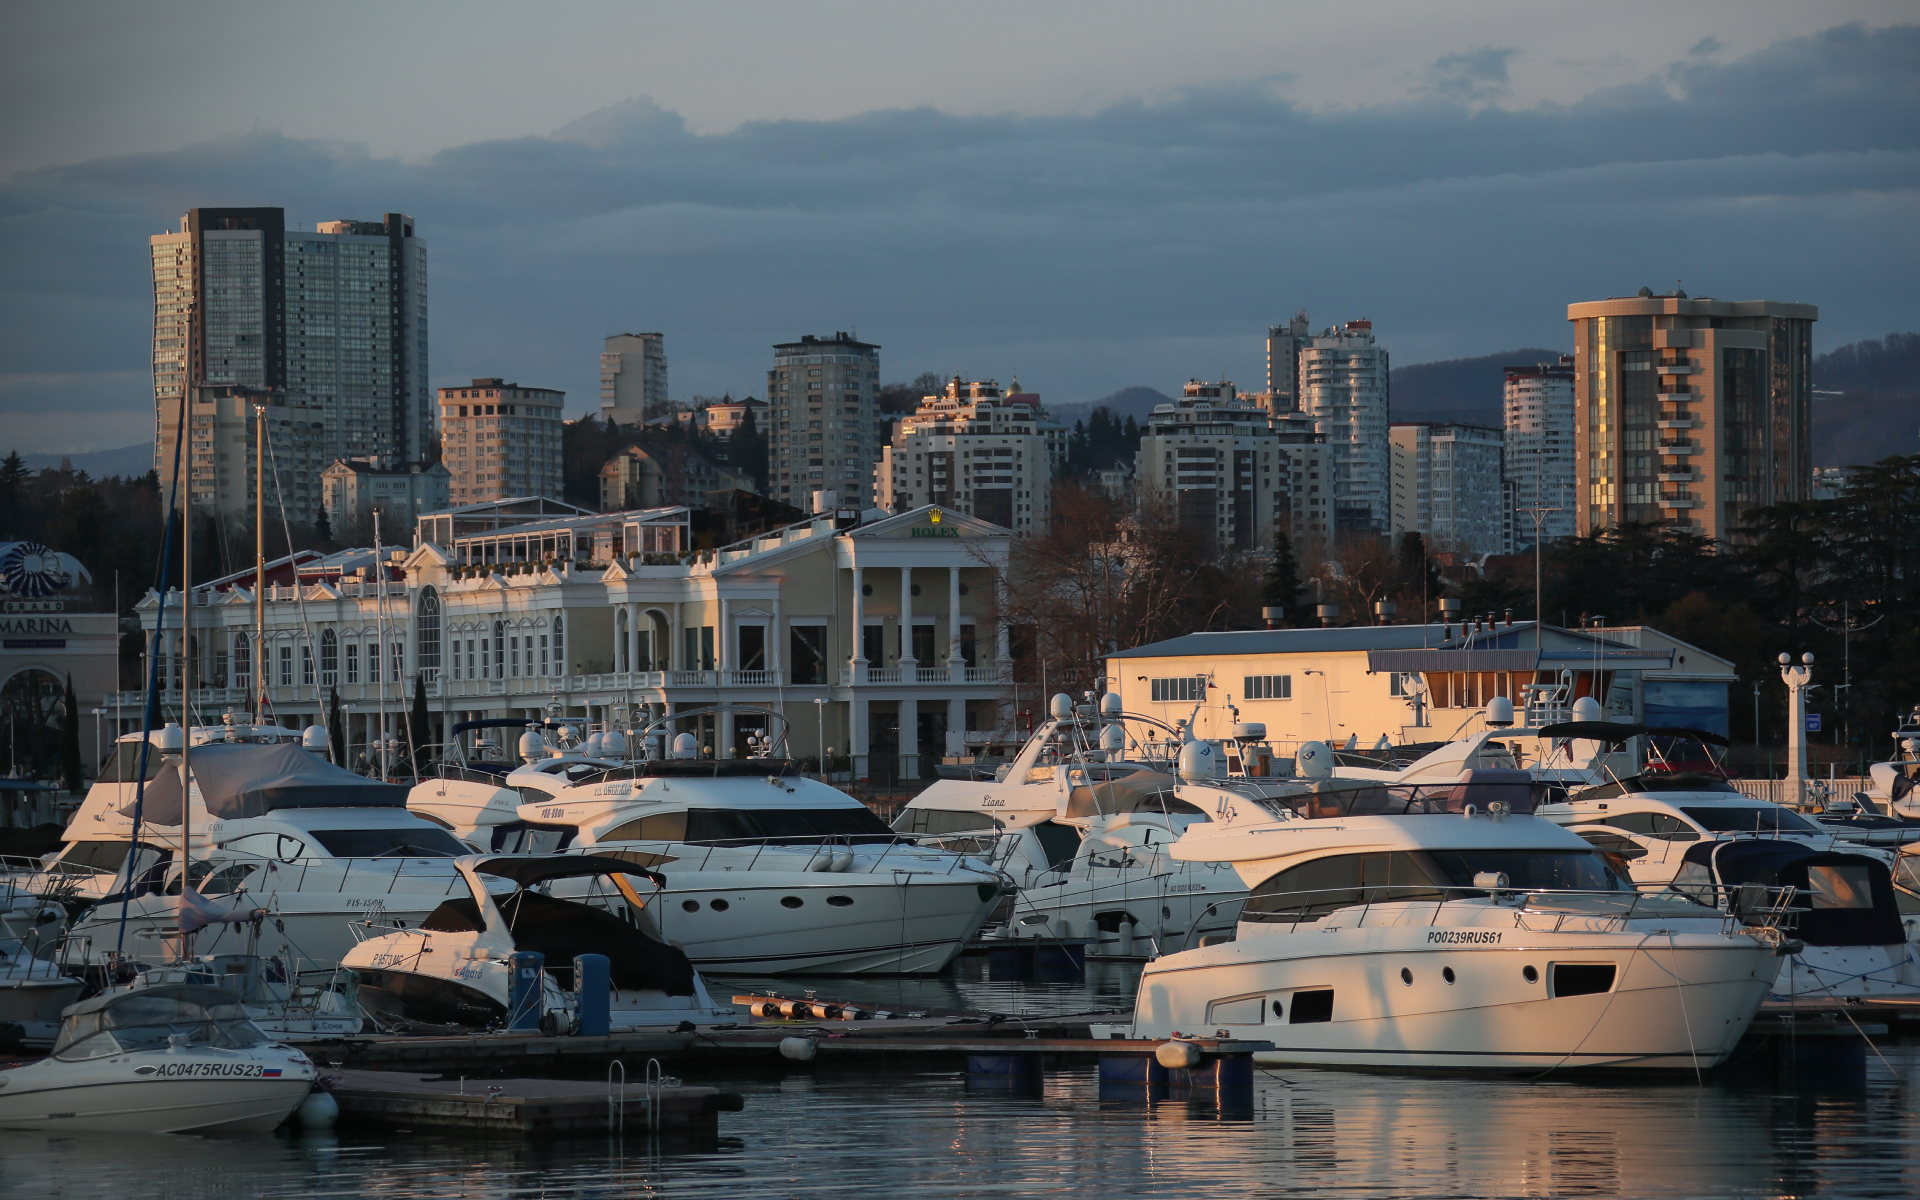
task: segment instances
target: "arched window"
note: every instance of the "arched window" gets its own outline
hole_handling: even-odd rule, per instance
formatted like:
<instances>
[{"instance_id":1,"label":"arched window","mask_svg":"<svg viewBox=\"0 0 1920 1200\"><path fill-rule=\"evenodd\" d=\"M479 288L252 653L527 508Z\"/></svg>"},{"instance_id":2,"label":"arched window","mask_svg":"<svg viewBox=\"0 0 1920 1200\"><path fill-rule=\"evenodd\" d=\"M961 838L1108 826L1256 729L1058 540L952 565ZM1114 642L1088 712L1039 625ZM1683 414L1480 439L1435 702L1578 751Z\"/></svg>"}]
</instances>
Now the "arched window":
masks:
<instances>
[{"instance_id":1,"label":"arched window","mask_svg":"<svg viewBox=\"0 0 1920 1200\"><path fill-rule=\"evenodd\" d=\"M493 628L493 645L492 649L495 677L502 679L506 678L506 622L496 621Z\"/></svg>"},{"instance_id":2,"label":"arched window","mask_svg":"<svg viewBox=\"0 0 1920 1200\"><path fill-rule=\"evenodd\" d=\"M252 685L251 647L248 635L241 633L234 636L232 655L234 687L242 689L250 689Z\"/></svg>"},{"instance_id":3,"label":"arched window","mask_svg":"<svg viewBox=\"0 0 1920 1200\"><path fill-rule=\"evenodd\" d=\"M441 623L441 607L436 589L430 587L423 589L419 604L416 631L416 665L429 682L438 678L442 662Z\"/></svg>"},{"instance_id":4,"label":"arched window","mask_svg":"<svg viewBox=\"0 0 1920 1200\"><path fill-rule=\"evenodd\" d=\"M321 642L321 683L323 687L335 687L338 682L338 665L339 651L337 635L331 627L323 631Z\"/></svg>"},{"instance_id":5,"label":"arched window","mask_svg":"<svg viewBox=\"0 0 1920 1200\"><path fill-rule=\"evenodd\" d=\"M556 614L552 629L554 673L565 677L568 673L565 646L563 617Z\"/></svg>"}]
</instances>

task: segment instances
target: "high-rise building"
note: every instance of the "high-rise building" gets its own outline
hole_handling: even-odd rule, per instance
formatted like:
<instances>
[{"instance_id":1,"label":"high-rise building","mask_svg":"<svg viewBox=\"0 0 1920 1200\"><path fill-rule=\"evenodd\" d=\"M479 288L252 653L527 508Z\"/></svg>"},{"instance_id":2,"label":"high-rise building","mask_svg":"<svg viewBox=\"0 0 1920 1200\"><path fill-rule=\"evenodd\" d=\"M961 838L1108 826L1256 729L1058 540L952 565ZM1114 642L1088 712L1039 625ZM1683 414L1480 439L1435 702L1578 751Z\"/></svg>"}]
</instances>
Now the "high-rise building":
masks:
<instances>
[{"instance_id":1,"label":"high-rise building","mask_svg":"<svg viewBox=\"0 0 1920 1200\"><path fill-rule=\"evenodd\" d=\"M282 515L296 523L314 522L323 503L322 473L336 440L331 423L337 411L314 397L286 390L230 384L192 386L189 448L194 511L247 523L252 520L257 499L265 503L269 527L279 524ZM171 437L178 420L178 403L165 403L175 418L164 425L167 437L160 469L163 491L171 483L174 461ZM256 492L256 468L263 469L263 486ZM267 436L263 453L259 438L263 420Z\"/></svg>"},{"instance_id":2,"label":"high-rise building","mask_svg":"<svg viewBox=\"0 0 1920 1200\"><path fill-rule=\"evenodd\" d=\"M1471 554L1500 553L1509 549L1503 470L1504 437L1500 429L1464 424L1394 423L1390 428L1391 498L1391 531L1395 539L1407 532L1419 532L1430 550Z\"/></svg>"},{"instance_id":3,"label":"high-rise building","mask_svg":"<svg viewBox=\"0 0 1920 1200\"><path fill-rule=\"evenodd\" d=\"M1575 324L1576 501L1578 530L1588 532L1629 523L1658 524L1720 540L1733 538L1751 508L1804 499L1811 493L1811 326L1818 318L1817 305L1690 298L1681 290L1660 296L1643 287L1636 297L1570 304L1567 317Z\"/></svg>"},{"instance_id":4,"label":"high-rise building","mask_svg":"<svg viewBox=\"0 0 1920 1200\"><path fill-rule=\"evenodd\" d=\"M521 497L560 499L563 491L562 458L563 391L527 387L498 378L477 378L468 385L439 389L443 460L451 475L451 503L456 506Z\"/></svg>"},{"instance_id":5,"label":"high-rise building","mask_svg":"<svg viewBox=\"0 0 1920 1200\"><path fill-rule=\"evenodd\" d=\"M663 333L653 332L620 334L607 337L600 361L600 397L602 418L621 424L641 425L647 417L664 411L668 405L668 372Z\"/></svg>"},{"instance_id":6,"label":"high-rise building","mask_svg":"<svg viewBox=\"0 0 1920 1200\"><path fill-rule=\"evenodd\" d=\"M380 222L322 221L312 233L288 228L280 208L200 208L184 214L180 231L149 238L155 304L152 359L156 410L156 466L169 474L181 394L195 383L286 390L321 410L326 449L320 465L343 457L377 455L419 462L428 456L434 430L427 362L427 254L409 216L389 212ZM196 503L215 501L218 460L199 456L218 451L198 450L190 477ZM317 466L310 490L318 491Z\"/></svg>"},{"instance_id":7,"label":"high-rise building","mask_svg":"<svg viewBox=\"0 0 1920 1200\"><path fill-rule=\"evenodd\" d=\"M323 502L336 538L344 540L353 536L362 520L370 518L371 510L380 510L383 539L399 542L414 527L421 516L449 508L450 474L442 463L391 465L377 459L337 460L322 472Z\"/></svg>"},{"instance_id":8,"label":"high-rise building","mask_svg":"<svg viewBox=\"0 0 1920 1200\"><path fill-rule=\"evenodd\" d=\"M1170 506L1177 520L1212 550L1258 551L1270 547L1275 529L1285 530L1295 542L1324 540L1329 526L1332 474L1325 444L1304 420L1275 417L1262 405L1241 400L1232 382L1189 381L1179 402L1158 405L1147 419L1135 463L1141 499Z\"/></svg>"},{"instance_id":9,"label":"high-rise building","mask_svg":"<svg viewBox=\"0 0 1920 1200\"><path fill-rule=\"evenodd\" d=\"M1266 403L1275 416L1297 411L1299 407L1300 348L1310 332L1306 310L1299 310L1289 324L1269 326L1266 344L1267 386Z\"/></svg>"},{"instance_id":10,"label":"high-rise building","mask_svg":"<svg viewBox=\"0 0 1920 1200\"><path fill-rule=\"evenodd\" d=\"M1389 354L1377 344L1370 320L1356 320L1301 339L1299 347L1298 411L1311 418L1330 450L1334 473L1334 521L1338 533L1388 532L1390 520L1388 431L1389 419Z\"/></svg>"},{"instance_id":11,"label":"high-rise building","mask_svg":"<svg viewBox=\"0 0 1920 1200\"><path fill-rule=\"evenodd\" d=\"M941 394L925 396L915 414L900 421L875 470L875 506L897 514L930 504L966 513L1024 535L1044 529L1048 514L1053 466L1066 460L1066 429L1046 417L1037 393L1002 393L994 380L966 382L956 375Z\"/></svg>"},{"instance_id":12,"label":"high-rise building","mask_svg":"<svg viewBox=\"0 0 1920 1200\"><path fill-rule=\"evenodd\" d=\"M1575 359L1565 354L1556 363L1505 367L1504 401L1505 471L1513 496L1512 531L1515 551L1530 548L1537 539L1548 543L1575 535L1575 430L1574 403Z\"/></svg>"},{"instance_id":13,"label":"high-rise building","mask_svg":"<svg viewBox=\"0 0 1920 1200\"><path fill-rule=\"evenodd\" d=\"M807 509L814 490L834 491L841 506L863 509L872 503L872 474L878 451L875 427L879 372L879 345L860 342L842 331L827 340L805 334L799 341L774 345L774 364L768 375L769 494L778 499Z\"/></svg>"}]
</instances>

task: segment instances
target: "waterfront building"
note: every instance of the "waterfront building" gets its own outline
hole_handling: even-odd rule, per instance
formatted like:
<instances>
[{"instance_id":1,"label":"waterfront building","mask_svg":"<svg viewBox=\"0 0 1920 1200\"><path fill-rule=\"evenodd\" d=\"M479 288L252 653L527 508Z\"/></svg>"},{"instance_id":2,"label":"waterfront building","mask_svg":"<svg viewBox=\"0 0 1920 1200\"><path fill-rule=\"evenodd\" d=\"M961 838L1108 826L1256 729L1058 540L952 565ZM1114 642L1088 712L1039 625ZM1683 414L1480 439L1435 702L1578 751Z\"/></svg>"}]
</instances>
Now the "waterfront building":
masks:
<instances>
[{"instance_id":1,"label":"waterfront building","mask_svg":"<svg viewBox=\"0 0 1920 1200\"><path fill-rule=\"evenodd\" d=\"M880 345L861 342L841 331L829 340L805 334L799 341L774 345L774 364L768 375L769 492L774 498L806 509L814 491L834 491L841 506L862 510L873 502L873 465L879 456L876 422Z\"/></svg>"},{"instance_id":2,"label":"waterfront building","mask_svg":"<svg viewBox=\"0 0 1920 1200\"><path fill-rule=\"evenodd\" d=\"M615 513L541 515L522 499L503 506L473 506L420 519L427 540L377 556L367 548L278 560L267 571L267 644L254 647L253 571L240 572L195 591L196 722L217 723L227 708L244 713L252 704L255 663L264 663L271 720L293 728L317 722L337 692L354 756L376 735L383 709L389 731L400 730L417 682L426 690L432 728L416 738L438 744L452 723L468 718L570 715L621 728L681 709L720 706L685 725L721 758L744 754L747 733L765 723L731 712L734 705L764 706L786 714L796 755L851 755L857 779L919 778L1012 721L1007 695L1012 664L1006 628L995 625L994 589L1006 563L1011 532L974 517L929 507L875 520L812 518L711 551L691 555L688 512L678 507ZM141 693L124 691L108 698L119 731L139 727ZM150 633L160 598L151 592L135 607ZM164 696L169 719L179 719L178 686ZM163 652L178 659L177 634Z\"/></svg>"},{"instance_id":3,"label":"waterfront building","mask_svg":"<svg viewBox=\"0 0 1920 1200\"><path fill-rule=\"evenodd\" d=\"M668 405L668 368L662 332L620 334L606 337L600 361L600 395L602 419L624 425L640 425L650 416L664 411Z\"/></svg>"},{"instance_id":4,"label":"waterfront building","mask_svg":"<svg viewBox=\"0 0 1920 1200\"><path fill-rule=\"evenodd\" d=\"M451 475L452 503L462 505L530 495L559 499L563 488L562 434L564 391L527 387L495 377L472 379L469 385L439 389L443 460Z\"/></svg>"},{"instance_id":5,"label":"waterfront building","mask_svg":"<svg viewBox=\"0 0 1920 1200\"><path fill-rule=\"evenodd\" d=\"M1050 484L1055 465L1066 461L1066 429L1047 418L1037 393L1002 393L994 379L968 382L955 375L943 393L925 396L914 414L901 420L875 468L875 505L895 513L930 504L974 515L1024 535L1043 529L1049 513Z\"/></svg>"},{"instance_id":6,"label":"waterfront building","mask_svg":"<svg viewBox=\"0 0 1920 1200\"><path fill-rule=\"evenodd\" d=\"M1395 423L1390 427L1391 531L1395 539L1407 532L1419 532L1430 550L1474 555L1507 552L1510 533L1509 506L1503 473L1504 437L1500 429L1466 424Z\"/></svg>"},{"instance_id":7,"label":"waterfront building","mask_svg":"<svg viewBox=\"0 0 1920 1200\"><path fill-rule=\"evenodd\" d=\"M1574 394L1575 358L1564 354L1556 363L1505 367L1504 406L1505 476L1512 490L1511 519L1514 551L1530 548L1536 540L1534 510L1555 510L1540 512L1538 538L1549 543L1574 536L1579 527L1574 509L1576 443Z\"/></svg>"},{"instance_id":8,"label":"waterfront building","mask_svg":"<svg viewBox=\"0 0 1920 1200\"><path fill-rule=\"evenodd\" d=\"M21 781L58 779L65 722L64 695L70 682L76 696L82 764L91 776L103 738L97 711L119 684L119 620L107 605L96 604L92 577L78 558L33 541L0 540L0 709L8 730L3 773ZM0 828L36 825L65 819L52 808L53 794L24 783L17 787L0 786Z\"/></svg>"},{"instance_id":9,"label":"waterfront building","mask_svg":"<svg viewBox=\"0 0 1920 1200\"><path fill-rule=\"evenodd\" d=\"M1528 685L1567 686L1561 705L1592 695L1611 719L1727 733L1729 686L1739 681L1734 664L1648 626L1579 629L1488 619L1475 622L1196 633L1108 655L1106 684L1122 696L1124 711L1175 720L1192 717L1197 737L1222 738L1239 721L1263 722L1279 752L1290 755L1305 740L1369 749L1384 737L1391 745L1446 740L1480 729L1473 712L1497 694L1523 706Z\"/></svg>"},{"instance_id":10,"label":"waterfront building","mask_svg":"<svg viewBox=\"0 0 1920 1200\"><path fill-rule=\"evenodd\" d=\"M1232 381L1188 381L1178 402L1158 405L1144 424L1135 473L1141 499L1163 504L1214 552L1263 550L1271 546L1275 529L1286 531L1296 543L1324 541L1329 534L1333 479L1327 445L1309 422L1293 416L1275 418L1264 405L1241 400Z\"/></svg>"},{"instance_id":11,"label":"waterfront building","mask_svg":"<svg viewBox=\"0 0 1920 1200\"><path fill-rule=\"evenodd\" d=\"M1811 329L1819 310L1812 304L1691 298L1679 289L1663 296L1643 287L1636 297L1569 304L1568 317L1575 327L1576 528L1584 533L1628 523L1655 524L1720 540L1730 540L1753 508L1807 499L1811 492Z\"/></svg>"},{"instance_id":12,"label":"waterfront building","mask_svg":"<svg viewBox=\"0 0 1920 1200\"><path fill-rule=\"evenodd\" d=\"M1357 320L1300 340L1298 354L1298 411L1311 418L1329 448L1334 474L1334 522L1338 532L1387 534L1390 520L1389 387L1389 353L1378 345L1370 320Z\"/></svg>"},{"instance_id":13,"label":"waterfront building","mask_svg":"<svg viewBox=\"0 0 1920 1200\"><path fill-rule=\"evenodd\" d=\"M165 484L171 480L181 399L193 385L230 385L285 393L318 410L323 443L313 463L294 470L294 482L318 501L318 471L337 458L377 455L413 462L428 458L434 430L427 353L427 250L407 215L389 212L379 221L323 221L311 232L288 228L281 208L195 208L183 215L180 230L149 238L154 297L152 356L157 467ZM196 505L220 504L217 449L200 444L191 449L191 501Z\"/></svg>"},{"instance_id":14,"label":"waterfront building","mask_svg":"<svg viewBox=\"0 0 1920 1200\"><path fill-rule=\"evenodd\" d=\"M713 462L685 445L657 443L645 446L629 445L610 457L600 470L600 506L603 512L669 506L701 507L703 494L723 490L752 490L752 479Z\"/></svg>"},{"instance_id":15,"label":"waterfront building","mask_svg":"<svg viewBox=\"0 0 1920 1200\"><path fill-rule=\"evenodd\" d=\"M363 521L370 519L371 510L380 509L384 530L397 539L412 529L420 515L449 507L450 474L441 463L393 465L377 459L358 458L336 461L322 473L323 503L336 537L345 537Z\"/></svg>"}]
</instances>

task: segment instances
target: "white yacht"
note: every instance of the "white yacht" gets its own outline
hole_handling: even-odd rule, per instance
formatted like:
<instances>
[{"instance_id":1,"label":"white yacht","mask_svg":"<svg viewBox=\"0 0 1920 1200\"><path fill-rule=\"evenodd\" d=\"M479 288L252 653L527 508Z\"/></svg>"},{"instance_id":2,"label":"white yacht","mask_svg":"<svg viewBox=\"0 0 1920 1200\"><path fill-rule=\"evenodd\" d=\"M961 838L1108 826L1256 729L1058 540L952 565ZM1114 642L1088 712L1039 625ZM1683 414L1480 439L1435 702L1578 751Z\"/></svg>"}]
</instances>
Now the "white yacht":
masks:
<instances>
[{"instance_id":1,"label":"white yacht","mask_svg":"<svg viewBox=\"0 0 1920 1200\"><path fill-rule=\"evenodd\" d=\"M572 1028L579 1010L581 982L572 978L576 956L599 953L610 961L610 1028L725 1024L739 1019L733 1007L715 1004L685 953L661 940L653 916L659 893L641 897L628 878L658 876L622 859L571 855L462 857L456 864L467 884L467 895L447 901L417 928L384 931L370 921L367 938L347 956L347 965L357 971L362 999L372 1011L393 1019L476 1025L497 1024L508 1018L516 954L537 953L543 958L535 1021L544 1029ZM587 895L621 902L617 916L602 907L550 895L552 883L563 880L591 884ZM515 885L512 893L500 896L486 878Z\"/></svg>"},{"instance_id":2,"label":"white yacht","mask_svg":"<svg viewBox=\"0 0 1920 1200\"><path fill-rule=\"evenodd\" d=\"M365 1024L353 971L340 967L304 970L282 959L251 954L206 954L187 961L147 967L130 980L109 991L181 985L219 987L235 993L251 1023L274 1038L296 1041L336 1038L361 1032Z\"/></svg>"},{"instance_id":3,"label":"white yacht","mask_svg":"<svg viewBox=\"0 0 1920 1200\"><path fill-rule=\"evenodd\" d=\"M34 945L20 938L0 939L0 1042L45 1046L56 1034L62 1010L80 997L84 982L53 959L50 946L46 956L36 955Z\"/></svg>"},{"instance_id":4,"label":"white yacht","mask_svg":"<svg viewBox=\"0 0 1920 1200\"><path fill-rule=\"evenodd\" d=\"M1260 1061L1417 1069L1705 1068L1730 1053L1763 999L1790 940L1760 917L1752 924L1679 895L1643 896L1592 845L1529 812L1510 787L1483 804L1471 787L1410 799L1372 781L1325 778L1275 796L1217 781L1182 781L1178 795L1213 818L1190 826L1172 850L1181 861L1227 861L1251 889L1233 941L1178 952L1146 965L1130 1030L1134 1037L1225 1036L1272 1041L1277 1048Z\"/></svg>"},{"instance_id":5,"label":"white yacht","mask_svg":"<svg viewBox=\"0 0 1920 1200\"><path fill-rule=\"evenodd\" d=\"M1893 733L1897 755L1888 761L1872 764L1868 769L1869 787L1862 799L1879 813L1909 822L1920 822L1920 709L1914 709Z\"/></svg>"},{"instance_id":6,"label":"white yacht","mask_svg":"<svg viewBox=\"0 0 1920 1200\"><path fill-rule=\"evenodd\" d=\"M646 757L627 762L625 736L617 731L588 738L599 757L549 745L532 729L521 738L523 765L500 777L457 763L411 791L409 809L475 844L511 852L610 855L665 874L664 893L654 905L660 936L684 950L698 968L715 973L923 974L941 971L977 932L1004 890L1001 876L980 859L901 838L853 796L804 775L778 752L780 737L759 741L759 758L701 760L692 734L679 734L664 748L670 722L707 712L692 709L654 723L636 738ZM736 719L751 713L778 723L780 714L735 706ZM592 903L618 908L618 902L601 896Z\"/></svg>"},{"instance_id":7,"label":"white yacht","mask_svg":"<svg viewBox=\"0 0 1920 1200\"><path fill-rule=\"evenodd\" d=\"M307 1096L316 1072L302 1052L273 1042L248 1020L236 994L217 988L176 985L110 993L71 1006L64 1016L51 1057L0 1071L0 1127L80 1132L264 1132L276 1128Z\"/></svg>"},{"instance_id":8,"label":"white yacht","mask_svg":"<svg viewBox=\"0 0 1920 1200\"><path fill-rule=\"evenodd\" d=\"M406 789L336 768L278 730L265 734L232 726L194 731L191 810L182 801L178 765L183 731L173 728L154 732L135 826L140 734L121 739L112 760L69 824L65 843L23 887L75 875L95 906L73 925L69 937L85 940L89 961L99 966L117 958L155 964L202 954L255 953L331 968L353 943L349 923L377 914L392 922L415 923L464 887L451 861L469 850L439 826L405 811ZM189 946L182 933L204 924ZM181 853L189 816L191 844ZM183 926L183 908L198 910Z\"/></svg>"},{"instance_id":9,"label":"white yacht","mask_svg":"<svg viewBox=\"0 0 1920 1200\"><path fill-rule=\"evenodd\" d=\"M1089 937L1091 953L1126 956L1184 948L1188 941L1230 933L1245 886L1225 864L1178 861L1167 850L1191 824L1208 820L1207 814L1178 797L1174 763L1188 745L1208 764L1208 773L1234 778L1248 788L1277 787L1293 764L1273 757L1260 724L1239 724L1234 737L1214 742L1190 740L1186 726L1121 711L1118 695L1102 696L1098 717L1063 693L1052 697L1051 714L994 780L942 779L930 785L904 808L892 827L927 844L987 855L1019 888L989 930L988 937Z\"/></svg>"}]
</instances>

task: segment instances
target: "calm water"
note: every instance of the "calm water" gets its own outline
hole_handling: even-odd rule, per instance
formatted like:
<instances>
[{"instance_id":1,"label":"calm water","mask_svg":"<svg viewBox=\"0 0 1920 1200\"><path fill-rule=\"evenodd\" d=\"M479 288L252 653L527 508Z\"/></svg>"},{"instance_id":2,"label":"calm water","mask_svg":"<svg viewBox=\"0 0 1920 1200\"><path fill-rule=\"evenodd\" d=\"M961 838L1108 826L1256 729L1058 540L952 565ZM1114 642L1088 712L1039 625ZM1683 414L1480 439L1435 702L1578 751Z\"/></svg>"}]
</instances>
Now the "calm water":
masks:
<instances>
[{"instance_id":1,"label":"calm water","mask_svg":"<svg viewBox=\"0 0 1920 1200\"><path fill-rule=\"evenodd\" d=\"M1249 1110L1224 1112L1208 1102L1102 1098L1090 1067L1061 1069L1028 1095L983 1091L957 1072L794 1070L707 1080L746 1094L746 1111L722 1116L720 1147L701 1153L650 1153L644 1138L533 1143L352 1131L333 1136L268 1135L219 1138L63 1137L0 1132L0 1195L125 1200L131 1197L609 1197L652 1196L941 1198L1016 1195L1113 1198L1302 1195L1353 1197L1606 1196L1920 1196L1920 1045L1883 1044L1887 1065L1869 1053L1865 1075L1730 1082L1435 1079L1292 1069L1262 1072ZM1085 984L995 983L976 960L950 980L819 984L820 994L906 1007L975 1008L1033 1016L1125 1003L1133 972L1097 968Z\"/></svg>"}]
</instances>

